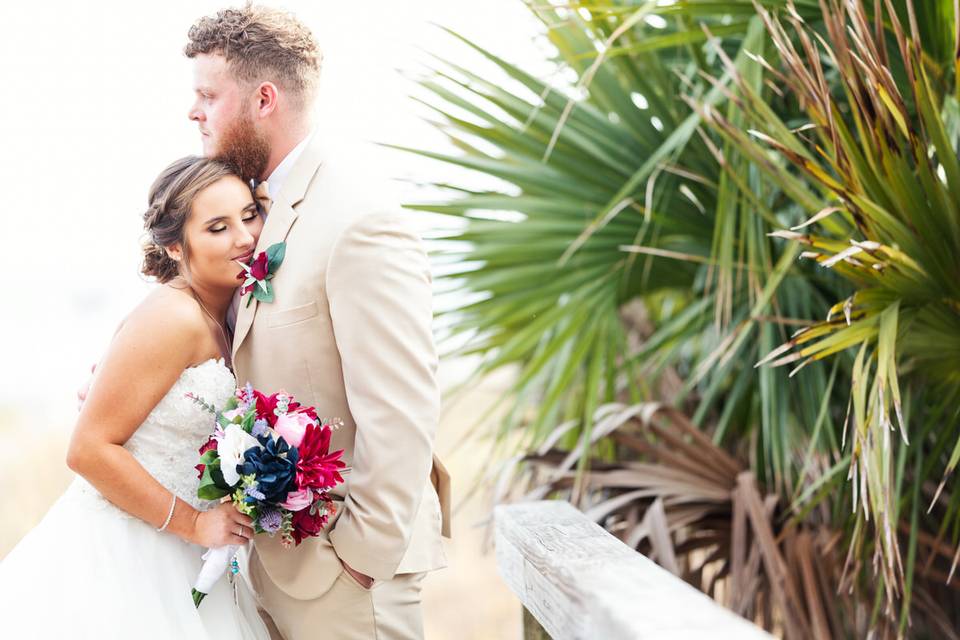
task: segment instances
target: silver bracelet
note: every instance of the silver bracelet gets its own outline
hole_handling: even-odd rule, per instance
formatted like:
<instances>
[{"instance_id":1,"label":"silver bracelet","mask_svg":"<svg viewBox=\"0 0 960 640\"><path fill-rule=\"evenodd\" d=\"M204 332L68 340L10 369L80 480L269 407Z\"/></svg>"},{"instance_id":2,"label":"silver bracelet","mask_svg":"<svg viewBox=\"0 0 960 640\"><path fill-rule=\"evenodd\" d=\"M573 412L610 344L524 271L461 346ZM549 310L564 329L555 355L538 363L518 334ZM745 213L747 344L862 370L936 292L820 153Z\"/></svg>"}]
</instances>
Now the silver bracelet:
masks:
<instances>
[{"instance_id":1,"label":"silver bracelet","mask_svg":"<svg viewBox=\"0 0 960 640\"><path fill-rule=\"evenodd\" d=\"M171 504L169 512L166 519L161 527L156 529L157 532L162 532L166 529L170 522L172 518L174 511L177 498L174 494Z\"/></svg>"}]
</instances>

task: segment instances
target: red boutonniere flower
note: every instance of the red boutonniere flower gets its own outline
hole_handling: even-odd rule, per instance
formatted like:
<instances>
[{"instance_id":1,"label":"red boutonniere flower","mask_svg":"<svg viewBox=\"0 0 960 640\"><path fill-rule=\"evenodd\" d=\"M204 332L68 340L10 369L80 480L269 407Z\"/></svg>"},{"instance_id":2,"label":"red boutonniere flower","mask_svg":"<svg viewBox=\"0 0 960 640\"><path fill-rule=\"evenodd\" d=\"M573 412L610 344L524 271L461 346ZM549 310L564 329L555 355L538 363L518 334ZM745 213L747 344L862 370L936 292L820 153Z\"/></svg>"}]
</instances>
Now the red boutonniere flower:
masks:
<instances>
[{"instance_id":1,"label":"red boutonniere flower","mask_svg":"<svg viewBox=\"0 0 960 640\"><path fill-rule=\"evenodd\" d=\"M262 302L271 302L275 299L271 281L285 256L285 241L269 246L267 250L256 255L249 264L237 261L243 270L236 278L242 280L241 295L251 294L246 301L248 307L254 298Z\"/></svg>"}]
</instances>

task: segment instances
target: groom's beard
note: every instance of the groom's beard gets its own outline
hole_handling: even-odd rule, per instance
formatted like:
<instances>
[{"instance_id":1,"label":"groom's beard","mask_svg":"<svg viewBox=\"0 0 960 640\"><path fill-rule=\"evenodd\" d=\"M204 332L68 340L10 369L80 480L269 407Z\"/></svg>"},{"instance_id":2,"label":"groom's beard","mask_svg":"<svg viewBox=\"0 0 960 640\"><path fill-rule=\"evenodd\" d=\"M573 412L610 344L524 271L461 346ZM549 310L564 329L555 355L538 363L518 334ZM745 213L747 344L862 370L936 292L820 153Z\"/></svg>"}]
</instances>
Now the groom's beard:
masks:
<instances>
[{"instance_id":1,"label":"groom's beard","mask_svg":"<svg viewBox=\"0 0 960 640\"><path fill-rule=\"evenodd\" d=\"M239 118L224 132L216 158L233 164L246 182L250 180L259 181L268 164L270 148L267 139L255 130L252 120Z\"/></svg>"}]
</instances>

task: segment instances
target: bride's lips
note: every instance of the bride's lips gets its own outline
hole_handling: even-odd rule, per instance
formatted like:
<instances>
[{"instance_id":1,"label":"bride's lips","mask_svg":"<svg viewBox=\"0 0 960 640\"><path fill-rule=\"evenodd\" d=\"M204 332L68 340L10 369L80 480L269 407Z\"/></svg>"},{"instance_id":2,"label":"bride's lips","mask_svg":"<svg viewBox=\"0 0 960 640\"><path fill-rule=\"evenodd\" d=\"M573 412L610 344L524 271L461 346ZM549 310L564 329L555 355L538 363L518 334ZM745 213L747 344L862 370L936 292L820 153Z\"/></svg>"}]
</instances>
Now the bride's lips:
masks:
<instances>
[{"instance_id":1,"label":"bride's lips","mask_svg":"<svg viewBox=\"0 0 960 640\"><path fill-rule=\"evenodd\" d=\"M253 256L254 251L252 250L240 256L238 256L232 259L233 261L248 262Z\"/></svg>"}]
</instances>

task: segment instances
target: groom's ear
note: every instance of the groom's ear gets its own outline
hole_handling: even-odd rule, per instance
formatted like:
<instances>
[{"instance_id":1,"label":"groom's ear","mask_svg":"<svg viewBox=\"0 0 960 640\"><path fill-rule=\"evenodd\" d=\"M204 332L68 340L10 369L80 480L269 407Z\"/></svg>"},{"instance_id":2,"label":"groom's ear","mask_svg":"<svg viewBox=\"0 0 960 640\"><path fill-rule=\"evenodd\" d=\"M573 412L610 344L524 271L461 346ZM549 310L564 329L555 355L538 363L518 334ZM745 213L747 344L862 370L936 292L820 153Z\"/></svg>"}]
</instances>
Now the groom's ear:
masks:
<instances>
[{"instance_id":1,"label":"groom's ear","mask_svg":"<svg viewBox=\"0 0 960 640\"><path fill-rule=\"evenodd\" d=\"M260 84L258 88L257 98L258 102L258 115L262 118L267 117L273 113L277 107L279 96L279 91L277 87L274 83L267 81Z\"/></svg>"}]
</instances>

